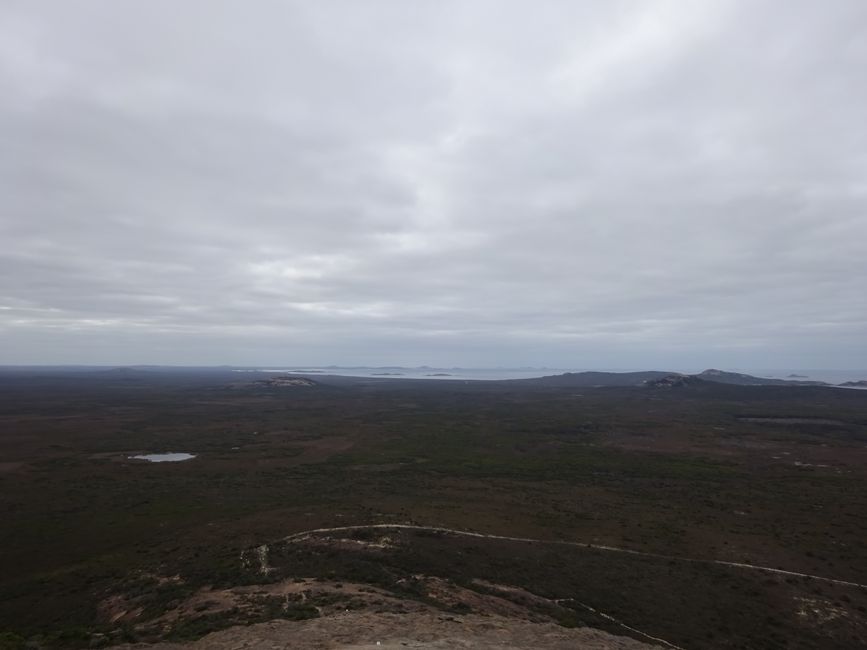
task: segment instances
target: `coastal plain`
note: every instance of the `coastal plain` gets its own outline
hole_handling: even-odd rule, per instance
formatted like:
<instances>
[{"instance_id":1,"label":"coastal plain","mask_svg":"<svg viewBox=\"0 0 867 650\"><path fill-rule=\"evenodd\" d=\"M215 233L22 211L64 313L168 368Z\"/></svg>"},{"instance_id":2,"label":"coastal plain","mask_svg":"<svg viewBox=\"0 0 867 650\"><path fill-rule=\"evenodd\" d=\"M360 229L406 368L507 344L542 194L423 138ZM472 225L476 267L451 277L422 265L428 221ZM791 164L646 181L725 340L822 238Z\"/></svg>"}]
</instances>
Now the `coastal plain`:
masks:
<instances>
[{"instance_id":1,"label":"coastal plain","mask_svg":"<svg viewBox=\"0 0 867 650\"><path fill-rule=\"evenodd\" d=\"M0 647L92 647L125 643L188 642L225 628L280 620L298 622L355 612L386 616L492 617L496 621L595 629L643 643L686 648L857 648L867 642L867 392L819 386L740 386L701 381L671 388L651 385L587 386L575 382L418 380L311 375L274 382L271 375L202 369L22 370L0 372ZM134 456L169 453L192 455L182 462L151 463Z\"/></svg>"}]
</instances>

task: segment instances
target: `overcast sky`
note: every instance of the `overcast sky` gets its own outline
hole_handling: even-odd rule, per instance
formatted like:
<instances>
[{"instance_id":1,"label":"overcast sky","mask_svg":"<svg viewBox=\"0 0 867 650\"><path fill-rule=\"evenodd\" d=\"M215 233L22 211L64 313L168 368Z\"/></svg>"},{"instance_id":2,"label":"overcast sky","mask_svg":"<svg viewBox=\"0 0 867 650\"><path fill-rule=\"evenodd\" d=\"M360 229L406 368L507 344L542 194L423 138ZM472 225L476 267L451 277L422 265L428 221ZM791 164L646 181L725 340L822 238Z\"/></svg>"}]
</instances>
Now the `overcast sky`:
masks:
<instances>
[{"instance_id":1,"label":"overcast sky","mask_svg":"<svg viewBox=\"0 0 867 650\"><path fill-rule=\"evenodd\" d=\"M0 0L0 363L348 364L453 366L866 368L867 354L867 1L694 1L355 1Z\"/></svg>"}]
</instances>

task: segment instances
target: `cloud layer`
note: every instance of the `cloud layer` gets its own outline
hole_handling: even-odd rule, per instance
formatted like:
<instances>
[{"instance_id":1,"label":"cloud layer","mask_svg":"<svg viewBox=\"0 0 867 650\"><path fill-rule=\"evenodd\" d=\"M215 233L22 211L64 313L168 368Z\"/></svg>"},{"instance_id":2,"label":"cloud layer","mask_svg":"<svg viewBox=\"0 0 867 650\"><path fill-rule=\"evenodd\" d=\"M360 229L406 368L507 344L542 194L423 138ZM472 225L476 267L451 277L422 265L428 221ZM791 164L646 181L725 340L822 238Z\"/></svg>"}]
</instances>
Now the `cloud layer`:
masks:
<instances>
[{"instance_id":1,"label":"cloud layer","mask_svg":"<svg viewBox=\"0 0 867 650\"><path fill-rule=\"evenodd\" d=\"M867 367L867 5L860 0L815 2L542 2L228 2L7 0L0 7L0 242L0 363L291 363L604 366Z\"/></svg>"}]
</instances>

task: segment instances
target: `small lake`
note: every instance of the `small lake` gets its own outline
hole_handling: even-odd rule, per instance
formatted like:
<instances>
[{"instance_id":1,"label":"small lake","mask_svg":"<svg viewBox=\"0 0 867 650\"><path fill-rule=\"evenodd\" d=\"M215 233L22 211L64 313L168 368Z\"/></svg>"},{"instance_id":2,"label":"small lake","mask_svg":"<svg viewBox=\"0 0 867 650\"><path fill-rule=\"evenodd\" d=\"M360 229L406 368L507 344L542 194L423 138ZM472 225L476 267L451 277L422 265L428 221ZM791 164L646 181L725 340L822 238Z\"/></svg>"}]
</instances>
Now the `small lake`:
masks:
<instances>
[{"instance_id":1,"label":"small lake","mask_svg":"<svg viewBox=\"0 0 867 650\"><path fill-rule=\"evenodd\" d=\"M131 456L128 458L152 462L179 462L195 458L195 454L185 453L155 453L153 454L146 454Z\"/></svg>"}]
</instances>

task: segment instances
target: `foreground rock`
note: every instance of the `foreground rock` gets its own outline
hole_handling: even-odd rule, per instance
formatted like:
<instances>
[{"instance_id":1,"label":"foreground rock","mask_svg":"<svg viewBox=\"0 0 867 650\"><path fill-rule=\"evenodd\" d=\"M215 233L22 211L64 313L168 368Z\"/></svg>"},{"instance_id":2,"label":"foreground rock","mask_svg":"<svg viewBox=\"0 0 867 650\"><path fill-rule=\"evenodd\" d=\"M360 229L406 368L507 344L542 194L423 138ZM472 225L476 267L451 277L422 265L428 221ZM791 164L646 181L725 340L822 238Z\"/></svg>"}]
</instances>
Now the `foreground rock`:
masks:
<instances>
[{"instance_id":1,"label":"foreground rock","mask_svg":"<svg viewBox=\"0 0 867 650\"><path fill-rule=\"evenodd\" d=\"M663 646L650 645L590 628L565 628L553 623L536 623L497 616L455 615L432 612L405 614L349 612L341 614L298 622L277 620L255 625L234 627L210 634L190 644L163 643L116 646L114 650L131 650L135 648L154 650L269 650L297 648L313 649L394 650L409 648L439 649L472 648L480 650L646 650Z\"/></svg>"}]
</instances>

